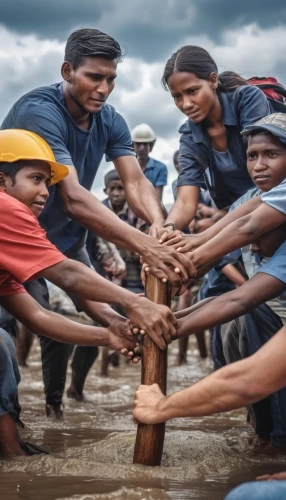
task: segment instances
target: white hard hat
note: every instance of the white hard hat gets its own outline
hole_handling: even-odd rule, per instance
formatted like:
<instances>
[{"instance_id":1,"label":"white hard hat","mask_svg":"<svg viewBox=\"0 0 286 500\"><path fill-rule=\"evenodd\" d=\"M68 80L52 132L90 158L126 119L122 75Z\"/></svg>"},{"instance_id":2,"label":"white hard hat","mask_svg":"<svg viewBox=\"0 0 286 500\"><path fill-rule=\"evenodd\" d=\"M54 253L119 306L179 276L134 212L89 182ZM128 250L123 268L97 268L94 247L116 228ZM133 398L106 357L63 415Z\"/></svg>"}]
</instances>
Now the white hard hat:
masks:
<instances>
[{"instance_id":1,"label":"white hard hat","mask_svg":"<svg viewBox=\"0 0 286 500\"><path fill-rule=\"evenodd\" d=\"M136 143L149 143L154 142L156 141L156 137L154 132L152 128L148 125L144 123L137 125L131 132L132 141Z\"/></svg>"}]
</instances>

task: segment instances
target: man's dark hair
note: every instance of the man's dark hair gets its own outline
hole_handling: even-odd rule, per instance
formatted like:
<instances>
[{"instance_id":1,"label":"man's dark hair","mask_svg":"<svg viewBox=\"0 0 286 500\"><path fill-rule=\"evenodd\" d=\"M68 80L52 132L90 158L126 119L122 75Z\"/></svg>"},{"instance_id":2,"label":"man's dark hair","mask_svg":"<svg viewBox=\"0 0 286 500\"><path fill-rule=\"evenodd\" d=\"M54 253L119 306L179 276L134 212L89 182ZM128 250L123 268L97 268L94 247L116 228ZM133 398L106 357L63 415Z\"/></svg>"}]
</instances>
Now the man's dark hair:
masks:
<instances>
[{"instance_id":1,"label":"man's dark hair","mask_svg":"<svg viewBox=\"0 0 286 500\"><path fill-rule=\"evenodd\" d=\"M15 185L16 181L16 176L20 169L21 170L25 165L26 167L27 163L25 160L20 160L12 163L6 162L0 162L0 172L2 172L6 175L10 177L12 181L12 185Z\"/></svg>"},{"instance_id":2,"label":"man's dark hair","mask_svg":"<svg viewBox=\"0 0 286 500\"><path fill-rule=\"evenodd\" d=\"M117 171L115 169L108 172L107 173L104 178L105 188L107 189L110 182L115 181L121 180L119 175Z\"/></svg>"},{"instance_id":3,"label":"man's dark hair","mask_svg":"<svg viewBox=\"0 0 286 500\"><path fill-rule=\"evenodd\" d=\"M83 57L101 57L110 60L117 60L117 62L121 62L123 55L122 50L118 42L110 36L96 29L82 28L73 32L68 38L65 49L65 60L72 64L73 68L75 69L81 64Z\"/></svg>"}]
</instances>

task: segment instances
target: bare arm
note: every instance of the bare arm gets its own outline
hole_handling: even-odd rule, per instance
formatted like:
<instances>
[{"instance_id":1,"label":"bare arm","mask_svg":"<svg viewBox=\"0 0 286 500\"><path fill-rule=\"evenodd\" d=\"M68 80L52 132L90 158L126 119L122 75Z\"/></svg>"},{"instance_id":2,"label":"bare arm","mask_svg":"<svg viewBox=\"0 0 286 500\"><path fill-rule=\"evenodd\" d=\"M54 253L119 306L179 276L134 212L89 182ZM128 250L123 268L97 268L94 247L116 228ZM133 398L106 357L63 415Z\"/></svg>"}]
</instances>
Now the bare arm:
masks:
<instances>
[{"instance_id":1,"label":"bare arm","mask_svg":"<svg viewBox=\"0 0 286 500\"><path fill-rule=\"evenodd\" d=\"M156 239L146 235L122 221L110 210L100 202L88 191L79 184L77 174L75 168L71 165L69 174L58 186L59 194L63 202L64 208L67 214L89 230L125 249L136 252L143 256L144 260L152 265L156 276L161 279L167 279L173 284L178 286L183 281L192 275L192 265L188 259L182 255L179 256L175 249L163 248ZM149 220L154 221L159 212L160 204L155 191L151 185L146 178L147 186L147 193L150 185L152 193L155 195L155 202L151 196L150 206L144 202L142 212L146 213L148 208L149 217L153 211L153 218ZM145 192L135 192L129 186L135 199L140 203L141 197L145 198ZM180 268L180 276L172 270L176 268ZM145 187L140 184L140 190Z\"/></svg>"},{"instance_id":2,"label":"bare arm","mask_svg":"<svg viewBox=\"0 0 286 500\"><path fill-rule=\"evenodd\" d=\"M72 166L69 167L70 172L68 176L58 184L58 191L63 203L64 209L68 216L75 220L92 232L105 239L123 248L133 251L137 251L146 244L146 236L122 221L110 210L106 207L87 190L79 184L76 169Z\"/></svg>"},{"instance_id":3,"label":"bare arm","mask_svg":"<svg viewBox=\"0 0 286 500\"><path fill-rule=\"evenodd\" d=\"M199 188L195 186L181 186L177 188L177 198L169 213L165 223L171 222L175 225L176 229L183 230L191 222L194 217L196 213L197 208L199 199Z\"/></svg>"},{"instance_id":4,"label":"bare arm","mask_svg":"<svg viewBox=\"0 0 286 500\"><path fill-rule=\"evenodd\" d=\"M163 186L156 186L155 189L157 193L158 197L160 201L162 200L163 190Z\"/></svg>"},{"instance_id":5,"label":"bare arm","mask_svg":"<svg viewBox=\"0 0 286 500\"><path fill-rule=\"evenodd\" d=\"M161 392L157 385L147 386L140 386L135 394L134 415L135 420L148 424L163 422L176 417L196 417L229 411L258 401L285 386L286 372L285 356L286 344L286 330L284 326L278 333L253 355L243 360L231 364L216 371L191 387L166 397Z\"/></svg>"},{"instance_id":6,"label":"bare arm","mask_svg":"<svg viewBox=\"0 0 286 500\"><path fill-rule=\"evenodd\" d=\"M205 299L204 299L189 307L176 312L175 315L177 319L179 319L183 318L196 311L207 304L207 303L212 301L213 300L217 298L215 297L210 297Z\"/></svg>"},{"instance_id":7,"label":"bare arm","mask_svg":"<svg viewBox=\"0 0 286 500\"><path fill-rule=\"evenodd\" d=\"M164 306L154 304L147 299L132 293L127 290L116 285L107 280L91 269L79 262L69 259L65 260L53 266L48 267L41 272L41 275L67 292L77 295L89 301L96 301L105 302L120 306L125 310L127 317L131 320L133 325L142 329L149 335L160 348L165 348L167 343L171 342L172 338L176 333L177 320L168 308Z\"/></svg>"},{"instance_id":8,"label":"bare arm","mask_svg":"<svg viewBox=\"0 0 286 500\"><path fill-rule=\"evenodd\" d=\"M129 206L136 215L150 224L162 228L167 214L158 197L156 190L144 175L140 166L136 158L132 156L125 156L114 159L114 164L123 183L126 196Z\"/></svg>"},{"instance_id":9,"label":"bare arm","mask_svg":"<svg viewBox=\"0 0 286 500\"><path fill-rule=\"evenodd\" d=\"M121 338L114 335L110 329L85 325L73 321L63 316L43 308L27 293L21 293L19 294L1 297L0 301L1 305L30 330L37 334L49 337L60 342L69 343L80 345L105 346L120 350L125 348L132 349L136 346L134 341L126 338L122 334Z\"/></svg>"},{"instance_id":10,"label":"bare arm","mask_svg":"<svg viewBox=\"0 0 286 500\"><path fill-rule=\"evenodd\" d=\"M208 242L217 235L218 235L228 226L239 219L253 212L263 204L260 196L252 198L224 216L213 225L199 234L192 235L188 236L174 233L168 235L168 245L173 245L182 252L192 251L197 248L200 247ZM224 255L229 252L225 252Z\"/></svg>"},{"instance_id":11,"label":"bare arm","mask_svg":"<svg viewBox=\"0 0 286 500\"><path fill-rule=\"evenodd\" d=\"M259 207L248 215L241 218L233 222L222 230L219 234L197 249L192 254L192 259L196 267L198 267L208 262L221 257L256 240L260 236L274 229L284 223L286 219L286 215L264 203L262 203ZM218 224L227 218L227 216L217 223Z\"/></svg>"},{"instance_id":12,"label":"bare arm","mask_svg":"<svg viewBox=\"0 0 286 500\"><path fill-rule=\"evenodd\" d=\"M254 277L247 281L240 287L219 297L216 298L198 310L183 319L179 320L178 337L182 337L205 330L212 327L223 324L246 313L261 304L273 298L278 296L285 287L285 283L274 277L262 272L258 272Z\"/></svg>"}]
</instances>

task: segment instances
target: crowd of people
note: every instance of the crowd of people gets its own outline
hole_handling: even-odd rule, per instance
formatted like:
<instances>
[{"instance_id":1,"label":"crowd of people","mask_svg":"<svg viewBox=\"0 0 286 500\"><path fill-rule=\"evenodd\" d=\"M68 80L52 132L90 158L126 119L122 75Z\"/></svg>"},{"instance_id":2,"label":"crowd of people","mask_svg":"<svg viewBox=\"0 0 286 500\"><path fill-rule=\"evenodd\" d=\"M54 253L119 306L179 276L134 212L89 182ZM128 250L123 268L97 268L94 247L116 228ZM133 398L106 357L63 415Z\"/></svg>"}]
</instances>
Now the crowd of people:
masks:
<instances>
[{"instance_id":1,"label":"crowd of people","mask_svg":"<svg viewBox=\"0 0 286 500\"><path fill-rule=\"evenodd\" d=\"M207 357L205 330L210 331L210 352L215 372L188 389L164 396L157 385L138 387L134 401L134 421L152 425L178 417L202 416L247 406L248 418L257 436L257 449L265 453L281 453L286 450L286 377L283 346L286 342L285 261L286 241L286 105L270 98L259 88L233 72L218 73L217 65L205 49L195 46L185 46L176 51L166 63L162 79L163 85L187 120L180 128L180 146L173 159L179 177L173 184L174 203L168 214L161 201L164 187L167 183L167 166L149 156L157 138L151 127L143 122L130 132L124 119L106 100L114 88L117 66L123 56L117 40L97 30L83 28L72 33L67 40L61 82L32 90L15 103L2 123L0 134L0 306L0 457L4 459L46 452L37 446L22 441L17 430L21 409L18 399L19 374L15 343L20 364L25 365L33 334L39 335L47 418L64 419L63 399L68 361L72 350L72 380L67 395L83 403L85 379L98 354L98 346L118 351L134 363L140 362L140 338L148 334L161 350L178 338L178 364L187 363L188 336L196 334L201 356ZM227 500L281 498L286 495L286 473L275 480L244 484L228 494ZM178 298L176 311L154 304L144 297L143 283L148 272L169 284ZM61 308L51 304L48 288L55 284L69 296L78 313L84 313L88 321L75 324ZM101 202L90 192L103 155L115 165L104 178L106 199Z\"/></svg>"}]
</instances>

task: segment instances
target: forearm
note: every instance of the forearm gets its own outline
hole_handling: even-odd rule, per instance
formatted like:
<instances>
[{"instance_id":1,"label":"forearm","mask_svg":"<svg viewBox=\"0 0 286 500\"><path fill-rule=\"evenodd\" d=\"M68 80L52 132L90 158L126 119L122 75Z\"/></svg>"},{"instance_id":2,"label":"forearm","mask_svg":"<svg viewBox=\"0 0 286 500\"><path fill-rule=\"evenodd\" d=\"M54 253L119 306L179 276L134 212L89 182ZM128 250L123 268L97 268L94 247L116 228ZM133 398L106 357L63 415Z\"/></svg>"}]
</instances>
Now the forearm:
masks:
<instances>
[{"instance_id":1,"label":"forearm","mask_svg":"<svg viewBox=\"0 0 286 500\"><path fill-rule=\"evenodd\" d=\"M212 301L213 300L217 298L215 297L210 297L205 299L204 299L189 307L185 309L179 311L175 313L175 317L178 319L184 318L186 316L196 311L207 304L207 303Z\"/></svg>"},{"instance_id":2,"label":"forearm","mask_svg":"<svg viewBox=\"0 0 286 500\"><path fill-rule=\"evenodd\" d=\"M156 223L162 226L166 217L166 212L159 200L155 189L145 176L136 158L132 156L124 156L114 159L114 164L123 184L128 204L132 210L137 216L145 221L150 225Z\"/></svg>"},{"instance_id":3,"label":"forearm","mask_svg":"<svg viewBox=\"0 0 286 500\"><path fill-rule=\"evenodd\" d=\"M245 360L233 363L215 372L191 387L161 399L156 410L158 414L158 421L164 421L178 417L194 417L210 415L216 413L229 411L249 404L261 398L261 388L257 385L254 389L252 376L253 364L250 357Z\"/></svg>"},{"instance_id":4,"label":"forearm","mask_svg":"<svg viewBox=\"0 0 286 500\"><path fill-rule=\"evenodd\" d=\"M182 337L208 329L215 326L221 325L250 311L259 305L279 295L284 288L285 285L278 279L264 273L257 273L254 277L247 281L240 287L232 291L226 293L215 299L183 319L179 320L178 337Z\"/></svg>"},{"instance_id":5,"label":"forearm","mask_svg":"<svg viewBox=\"0 0 286 500\"><path fill-rule=\"evenodd\" d=\"M47 279L69 293L77 295L89 301L93 301L116 305L124 309L136 300L136 295L123 288L118 286L107 280L91 269L80 263L70 259L67 259L58 264L43 270L42 275Z\"/></svg>"},{"instance_id":6,"label":"forearm","mask_svg":"<svg viewBox=\"0 0 286 500\"><path fill-rule=\"evenodd\" d=\"M144 175L134 184L126 180L124 186L127 202L131 209L137 216L145 221L150 225L156 222L163 225L167 215L167 213L158 196L156 190Z\"/></svg>"},{"instance_id":7,"label":"forearm","mask_svg":"<svg viewBox=\"0 0 286 500\"><path fill-rule=\"evenodd\" d=\"M166 224L170 222L174 224L176 229L182 230L188 226L195 216L198 204L199 194L199 188L191 186L182 186L178 188L178 195L176 200L170 211L166 220Z\"/></svg>"},{"instance_id":8,"label":"forearm","mask_svg":"<svg viewBox=\"0 0 286 500\"><path fill-rule=\"evenodd\" d=\"M160 400L156 409L158 415L157 422L167 420L171 418L188 416L193 417L208 415L228 411L251 404L262 399L285 386L285 379L286 373L285 362L286 328L284 327L278 332L261 348L253 355L243 360L231 364L218 370L191 387Z\"/></svg>"},{"instance_id":9,"label":"forearm","mask_svg":"<svg viewBox=\"0 0 286 500\"><path fill-rule=\"evenodd\" d=\"M107 329L78 323L67 318L62 315L47 310L43 308L33 299L27 294L18 294L17 296L1 298L1 303L13 316L35 334L48 337L60 342L80 345L109 346L109 337Z\"/></svg>"},{"instance_id":10,"label":"forearm","mask_svg":"<svg viewBox=\"0 0 286 500\"><path fill-rule=\"evenodd\" d=\"M33 317L33 321L30 322L30 329L36 334L49 337L59 342L75 344L75 345L108 346L108 333L106 328L84 325L70 320L61 315L48 311L44 311L46 312Z\"/></svg>"},{"instance_id":11,"label":"forearm","mask_svg":"<svg viewBox=\"0 0 286 500\"><path fill-rule=\"evenodd\" d=\"M102 326L106 327L110 326L111 323L116 320L123 319L123 317L115 311L112 307L107 304L102 303L98 302L85 300L80 298L77 295L76 300L77 307L79 306L78 310L83 311L91 318Z\"/></svg>"},{"instance_id":12,"label":"forearm","mask_svg":"<svg viewBox=\"0 0 286 500\"><path fill-rule=\"evenodd\" d=\"M192 257L194 264L198 267L208 262L221 257L229 253L253 242L261 235L266 233L285 222L286 215L262 203L262 205L251 213L233 222L226 227L216 236L201 246L193 252ZM226 220L227 215L222 221Z\"/></svg>"},{"instance_id":13,"label":"forearm","mask_svg":"<svg viewBox=\"0 0 286 500\"><path fill-rule=\"evenodd\" d=\"M201 245L207 242L211 239L218 235L222 230L235 221L249 214L261 205L262 201L260 195L249 200L227 214L219 220L212 226L204 231L199 235L201 241Z\"/></svg>"},{"instance_id":14,"label":"forearm","mask_svg":"<svg viewBox=\"0 0 286 500\"><path fill-rule=\"evenodd\" d=\"M124 222L100 202L88 191L78 184L73 190L61 193L65 210L68 216L75 220L90 231L124 249L137 252L148 245L148 237L142 233Z\"/></svg>"}]
</instances>

